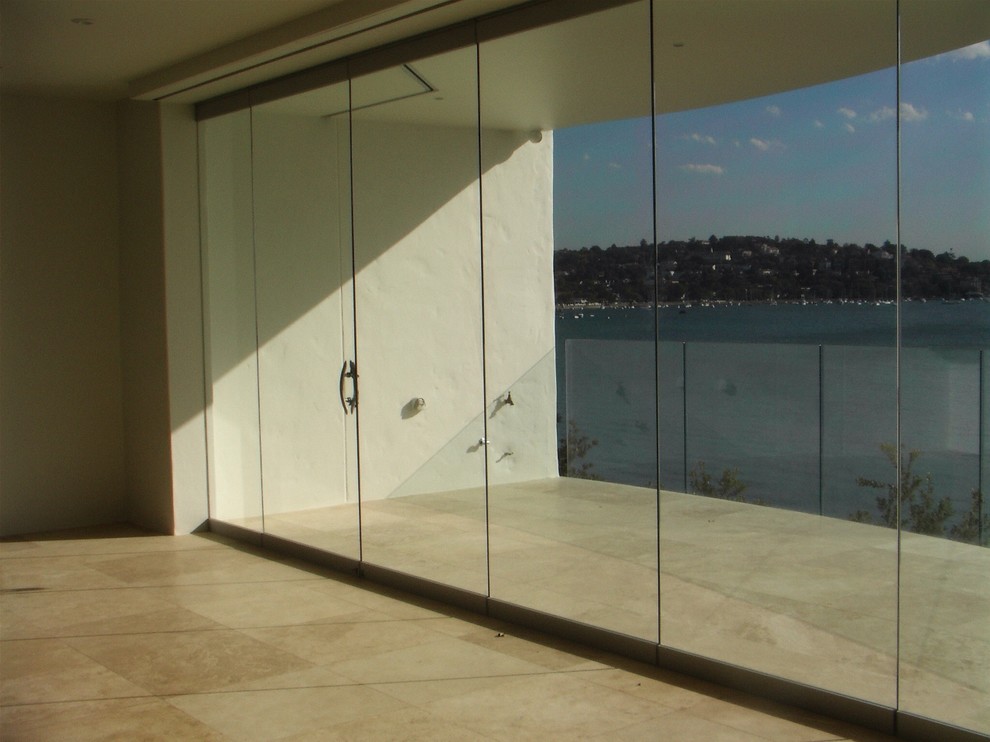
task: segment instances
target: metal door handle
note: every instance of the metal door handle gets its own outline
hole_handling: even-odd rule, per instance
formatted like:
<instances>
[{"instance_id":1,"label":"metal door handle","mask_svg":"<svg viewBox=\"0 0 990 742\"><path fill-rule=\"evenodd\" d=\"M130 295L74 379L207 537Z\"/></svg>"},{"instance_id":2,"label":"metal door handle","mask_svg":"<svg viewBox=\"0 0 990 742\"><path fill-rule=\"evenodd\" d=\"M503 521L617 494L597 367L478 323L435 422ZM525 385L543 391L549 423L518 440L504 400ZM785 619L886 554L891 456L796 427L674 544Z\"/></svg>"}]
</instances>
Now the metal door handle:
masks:
<instances>
[{"instance_id":1,"label":"metal door handle","mask_svg":"<svg viewBox=\"0 0 990 742\"><path fill-rule=\"evenodd\" d=\"M358 402L358 389L356 365L353 361L345 360L342 366L339 379L339 394L341 403L345 414L349 414L353 412L357 406ZM348 378L353 379L353 396L345 397L345 385Z\"/></svg>"}]
</instances>

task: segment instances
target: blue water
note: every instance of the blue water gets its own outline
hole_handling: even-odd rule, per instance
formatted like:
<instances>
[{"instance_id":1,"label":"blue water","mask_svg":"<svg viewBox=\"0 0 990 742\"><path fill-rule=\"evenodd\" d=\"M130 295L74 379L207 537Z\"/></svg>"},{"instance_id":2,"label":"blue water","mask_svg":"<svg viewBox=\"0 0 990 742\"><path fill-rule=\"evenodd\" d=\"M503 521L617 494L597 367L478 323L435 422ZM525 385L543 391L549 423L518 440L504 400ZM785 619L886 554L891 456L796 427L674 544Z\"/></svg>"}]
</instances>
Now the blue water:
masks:
<instances>
[{"instance_id":1,"label":"blue water","mask_svg":"<svg viewBox=\"0 0 990 742\"><path fill-rule=\"evenodd\" d=\"M659 344L653 343L654 313L647 309L593 309L557 311L559 432L596 440L582 460L599 479L682 491L689 490L689 473L702 463L715 480L724 470L737 470L747 500L845 518L857 510L875 511L877 491L857 484L859 476L892 482L895 473L879 446L897 440L895 306L866 304L784 305L665 307L657 311ZM931 476L936 497L950 497L957 516L969 507L971 490L982 486L985 493L990 472L990 412L986 409L990 398L990 302L968 302L955 304L908 302L903 307L901 432L904 449L921 451L913 472Z\"/></svg>"},{"instance_id":2,"label":"blue water","mask_svg":"<svg viewBox=\"0 0 990 742\"><path fill-rule=\"evenodd\" d=\"M894 304L769 304L696 306L689 307L667 306L656 311L659 340L679 341L894 346L896 341L896 309ZM938 302L903 302L902 307L903 336L902 347L990 348L990 301L968 301L954 304ZM649 309L574 309L557 312L557 341L575 338L626 339L650 340L654 333L653 312Z\"/></svg>"}]
</instances>

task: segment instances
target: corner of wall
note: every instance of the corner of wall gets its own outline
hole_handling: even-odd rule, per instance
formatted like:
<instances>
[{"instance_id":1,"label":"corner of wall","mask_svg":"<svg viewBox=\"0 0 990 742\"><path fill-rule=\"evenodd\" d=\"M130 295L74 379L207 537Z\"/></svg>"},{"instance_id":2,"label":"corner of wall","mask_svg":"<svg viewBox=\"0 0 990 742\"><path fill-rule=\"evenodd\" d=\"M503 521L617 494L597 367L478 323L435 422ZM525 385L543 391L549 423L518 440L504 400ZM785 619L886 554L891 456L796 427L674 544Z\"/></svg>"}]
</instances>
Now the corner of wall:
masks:
<instances>
[{"instance_id":1,"label":"corner of wall","mask_svg":"<svg viewBox=\"0 0 990 742\"><path fill-rule=\"evenodd\" d=\"M198 130L193 106L178 104L160 104L166 328L171 454L171 473L173 528L175 533L189 533L201 527L209 517L207 473L202 282L200 244L198 153Z\"/></svg>"},{"instance_id":2,"label":"corner of wall","mask_svg":"<svg viewBox=\"0 0 990 742\"><path fill-rule=\"evenodd\" d=\"M171 533L173 529L166 345L165 286L163 253L162 180L159 105L151 102L122 101L117 108L120 203L120 246L121 352L123 375L125 462L128 515L133 524L159 532Z\"/></svg>"}]
</instances>

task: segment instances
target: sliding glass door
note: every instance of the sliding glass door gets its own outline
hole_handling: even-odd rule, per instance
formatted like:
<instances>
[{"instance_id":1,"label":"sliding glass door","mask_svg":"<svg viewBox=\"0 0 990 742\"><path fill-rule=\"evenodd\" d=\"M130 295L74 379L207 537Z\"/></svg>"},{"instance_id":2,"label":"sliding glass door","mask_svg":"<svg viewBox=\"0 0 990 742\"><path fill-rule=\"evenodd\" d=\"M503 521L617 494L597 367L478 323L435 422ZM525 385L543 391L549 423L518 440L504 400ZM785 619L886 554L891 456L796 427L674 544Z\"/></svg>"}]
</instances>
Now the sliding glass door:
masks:
<instances>
[{"instance_id":1,"label":"sliding glass door","mask_svg":"<svg viewBox=\"0 0 990 742\"><path fill-rule=\"evenodd\" d=\"M353 405L354 379L348 376L354 357L351 250L348 85L344 81L314 91L256 105L252 109L253 244L257 329L257 374L265 532L354 558L359 557L356 427Z\"/></svg>"},{"instance_id":2,"label":"sliding glass door","mask_svg":"<svg viewBox=\"0 0 990 742\"><path fill-rule=\"evenodd\" d=\"M412 54L401 63L367 70L356 60L352 74L353 197L361 459L360 470L363 557L370 563L482 594L487 593L485 458L488 447L484 414L476 52L473 46L423 58Z\"/></svg>"}]
</instances>

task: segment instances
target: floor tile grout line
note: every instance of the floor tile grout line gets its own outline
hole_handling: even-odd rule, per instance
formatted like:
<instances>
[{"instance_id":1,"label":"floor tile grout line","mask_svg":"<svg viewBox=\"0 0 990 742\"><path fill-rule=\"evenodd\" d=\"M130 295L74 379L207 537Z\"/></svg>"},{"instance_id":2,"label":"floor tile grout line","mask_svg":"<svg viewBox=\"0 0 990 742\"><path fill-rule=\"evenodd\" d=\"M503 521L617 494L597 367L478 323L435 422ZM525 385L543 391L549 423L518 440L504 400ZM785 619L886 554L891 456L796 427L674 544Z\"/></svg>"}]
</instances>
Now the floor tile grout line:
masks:
<instances>
[{"instance_id":1,"label":"floor tile grout line","mask_svg":"<svg viewBox=\"0 0 990 742\"><path fill-rule=\"evenodd\" d=\"M128 590L184 588L253 585L303 583L322 583L328 578L317 576L310 578L278 578L266 580L221 581L173 583L164 583L82 587L76 587L8 588L0 588L0 594L17 595L32 595L97 591L108 590Z\"/></svg>"}]
</instances>

